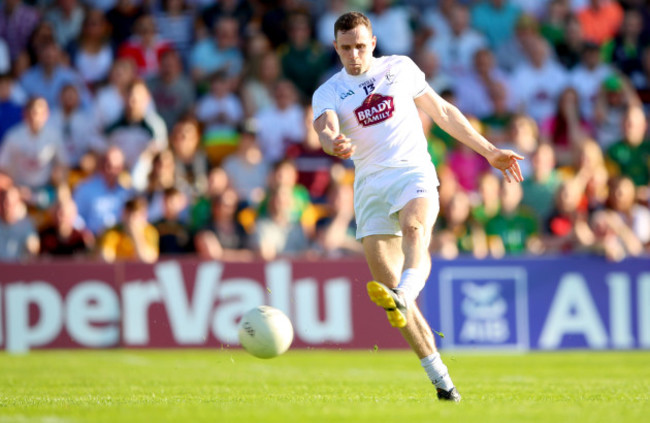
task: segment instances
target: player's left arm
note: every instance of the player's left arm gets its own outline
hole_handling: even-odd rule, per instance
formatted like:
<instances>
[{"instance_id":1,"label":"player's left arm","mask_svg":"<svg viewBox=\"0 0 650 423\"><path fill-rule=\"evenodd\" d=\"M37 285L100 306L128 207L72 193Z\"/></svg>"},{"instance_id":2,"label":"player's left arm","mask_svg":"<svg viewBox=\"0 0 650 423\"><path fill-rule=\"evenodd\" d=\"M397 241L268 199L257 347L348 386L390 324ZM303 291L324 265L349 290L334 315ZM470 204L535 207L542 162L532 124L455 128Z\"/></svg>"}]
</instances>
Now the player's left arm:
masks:
<instances>
[{"instance_id":1,"label":"player's left arm","mask_svg":"<svg viewBox=\"0 0 650 423\"><path fill-rule=\"evenodd\" d=\"M511 150L504 150L496 147L475 130L465 116L453 105L442 98L429 87L425 92L414 99L416 106L430 116L443 130L487 159L492 166L502 171L505 178L509 183L513 179L519 183L523 180L518 161L523 159L524 157Z\"/></svg>"}]
</instances>

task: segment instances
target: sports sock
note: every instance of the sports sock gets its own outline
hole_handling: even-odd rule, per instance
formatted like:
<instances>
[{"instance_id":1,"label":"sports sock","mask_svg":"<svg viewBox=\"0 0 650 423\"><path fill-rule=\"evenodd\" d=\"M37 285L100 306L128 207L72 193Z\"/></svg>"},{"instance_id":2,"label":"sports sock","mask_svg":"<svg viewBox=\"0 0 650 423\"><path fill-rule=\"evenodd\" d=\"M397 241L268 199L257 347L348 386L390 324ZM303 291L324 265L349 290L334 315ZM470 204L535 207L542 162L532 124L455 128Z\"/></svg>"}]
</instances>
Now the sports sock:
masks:
<instances>
[{"instance_id":1,"label":"sports sock","mask_svg":"<svg viewBox=\"0 0 650 423\"><path fill-rule=\"evenodd\" d=\"M454 385L449 375L446 365L443 363L439 353L436 352L426 357L421 359L421 363L432 383L438 388L448 391L455 386Z\"/></svg>"},{"instance_id":2,"label":"sports sock","mask_svg":"<svg viewBox=\"0 0 650 423\"><path fill-rule=\"evenodd\" d=\"M399 283L396 289L402 291L403 294L408 303L415 301L426 282L426 276L420 269L414 268L404 269Z\"/></svg>"}]
</instances>

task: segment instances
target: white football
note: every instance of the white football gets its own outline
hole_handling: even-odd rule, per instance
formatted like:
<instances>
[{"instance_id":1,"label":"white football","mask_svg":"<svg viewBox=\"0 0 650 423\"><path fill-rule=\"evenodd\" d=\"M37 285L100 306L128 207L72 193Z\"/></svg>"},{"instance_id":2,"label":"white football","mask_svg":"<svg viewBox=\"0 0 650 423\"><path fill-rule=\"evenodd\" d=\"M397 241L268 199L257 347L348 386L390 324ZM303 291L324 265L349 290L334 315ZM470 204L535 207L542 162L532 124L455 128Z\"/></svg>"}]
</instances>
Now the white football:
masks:
<instances>
[{"instance_id":1,"label":"white football","mask_svg":"<svg viewBox=\"0 0 650 423\"><path fill-rule=\"evenodd\" d=\"M240 322L238 336L242 347L251 354L259 358L271 358L282 354L287 351L291 344L293 339L293 328L290 320L282 311L276 308L268 306L260 306L250 310L244 314Z\"/></svg>"}]
</instances>

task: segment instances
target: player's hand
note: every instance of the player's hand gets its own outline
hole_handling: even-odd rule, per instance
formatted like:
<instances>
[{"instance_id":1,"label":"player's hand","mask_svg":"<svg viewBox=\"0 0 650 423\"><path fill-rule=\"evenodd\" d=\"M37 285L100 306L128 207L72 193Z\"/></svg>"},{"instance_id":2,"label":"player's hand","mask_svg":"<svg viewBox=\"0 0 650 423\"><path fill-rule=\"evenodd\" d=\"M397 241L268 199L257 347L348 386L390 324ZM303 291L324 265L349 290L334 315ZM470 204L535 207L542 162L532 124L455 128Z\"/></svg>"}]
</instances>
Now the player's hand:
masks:
<instances>
[{"instance_id":1,"label":"player's hand","mask_svg":"<svg viewBox=\"0 0 650 423\"><path fill-rule=\"evenodd\" d=\"M333 155L343 159L349 159L356 149L349 138L345 137L343 134L339 134L333 142Z\"/></svg>"},{"instance_id":2,"label":"player's hand","mask_svg":"<svg viewBox=\"0 0 650 423\"><path fill-rule=\"evenodd\" d=\"M487 158L487 159L492 166L502 171L503 175L507 182L512 182L512 179L517 182L523 181L523 177L521 171L518 160L522 160L525 158L511 150L502 150L498 149L491 153Z\"/></svg>"}]
</instances>

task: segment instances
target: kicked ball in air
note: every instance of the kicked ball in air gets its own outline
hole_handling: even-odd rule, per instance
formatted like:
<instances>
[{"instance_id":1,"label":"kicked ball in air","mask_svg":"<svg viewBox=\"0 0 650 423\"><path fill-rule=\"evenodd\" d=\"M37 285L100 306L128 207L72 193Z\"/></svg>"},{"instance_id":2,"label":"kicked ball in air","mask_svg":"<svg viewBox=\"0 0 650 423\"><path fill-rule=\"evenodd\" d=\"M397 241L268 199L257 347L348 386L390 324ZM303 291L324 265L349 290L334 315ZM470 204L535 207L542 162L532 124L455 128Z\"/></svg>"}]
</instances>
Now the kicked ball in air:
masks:
<instances>
[{"instance_id":1,"label":"kicked ball in air","mask_svg":"<svg viewBox=\"0 0 650 423\"><path fill-rule=\"evenodd\" d=\"M290 320L282 311L276 308L264 305L252 309L245 313L240 322L238 335L240 343L244 349L254 356L260 358L270 358L278 356L287 351L291 344L293 339L293 328Z\"/></svg>"}]
</instances>

